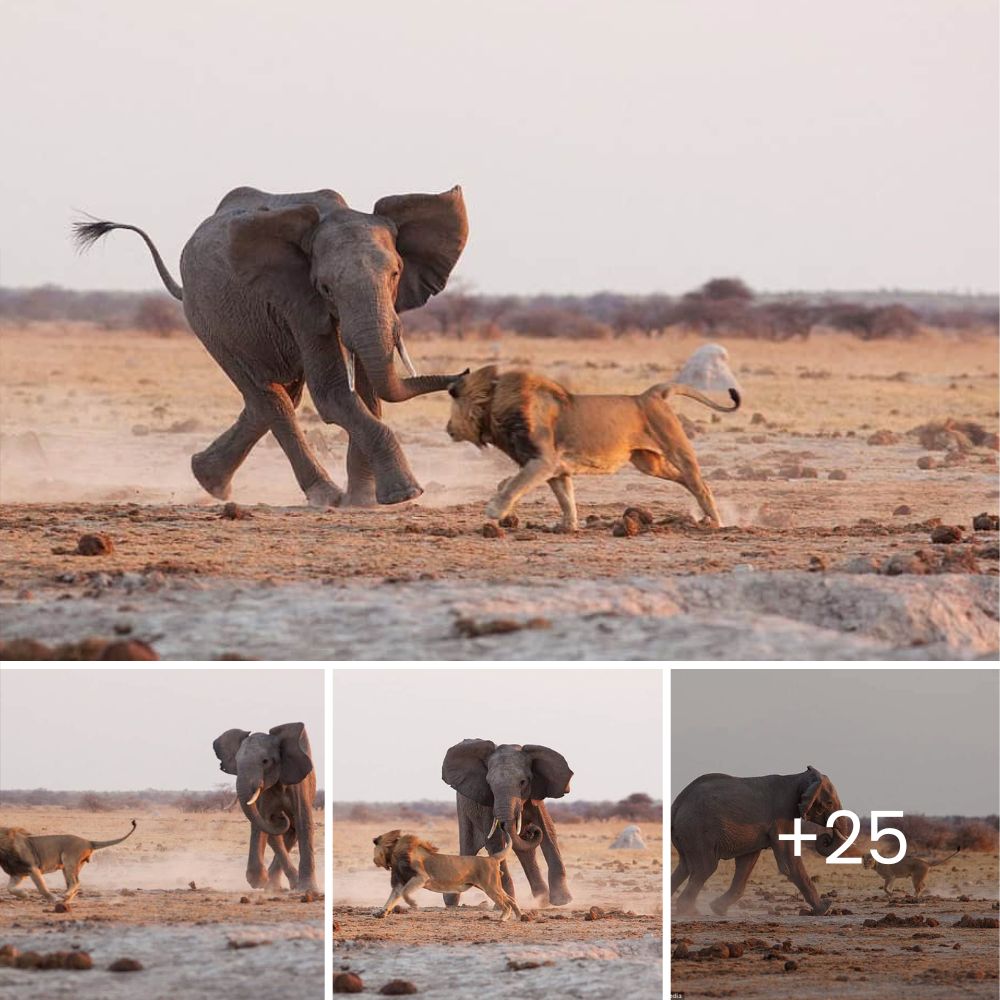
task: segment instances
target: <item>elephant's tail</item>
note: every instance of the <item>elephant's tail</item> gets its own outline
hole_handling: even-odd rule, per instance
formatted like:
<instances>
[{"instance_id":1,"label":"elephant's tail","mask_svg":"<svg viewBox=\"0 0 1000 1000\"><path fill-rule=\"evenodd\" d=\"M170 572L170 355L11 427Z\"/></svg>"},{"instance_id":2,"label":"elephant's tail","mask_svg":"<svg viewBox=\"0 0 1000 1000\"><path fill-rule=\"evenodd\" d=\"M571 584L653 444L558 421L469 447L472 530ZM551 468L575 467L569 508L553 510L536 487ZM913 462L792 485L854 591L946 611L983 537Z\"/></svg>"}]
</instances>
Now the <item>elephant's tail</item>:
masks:
<instances>
[{"instance_id":1,"label":"elephant's tail","mask_svg":"<svg viewBox=\"0 0 1000 1000\"><path fill-rule=\"evenodd\" d=\"M727 392L733 402L733 406L724 406L717 403L693 387L679 383L660 383L647 390L646 395L654 395L666 401L671 394L689 397L716 411L723 412L733 412L739 409L741 402L741 396L737 389L730 387Z\"/></svg>"},{"instance_id":2,"label":"elephant's tail","mask_svg":"<svg viewBox=\"0 0 1000 1000\"><path fill-rule=\"evenodd\" d=\"M74 222L73 227L74 240L81 251L87 249L112 230L119 229L130 230L139 234L145 242L151 253L158 272L168 292L178 300L183 300L183 291L170 274L157 248L149 236L140 228L130 225L98 220Z\"/></svg>"},{"instance_id":3,"label":"elephant's tail","mask_svg":"<svg viewBox=\"0 0 1000 1000\"><path fill-rule=\"evenodd\" d=\"M501 826L500 832L502 847L499 853L489 855L499 863L506 862L512 853L513 845L513 840L509 833Z\"/></svg>"},{"instance_id":4,"label":"elephant's tail","mask_svg":"<svg viewBox=\"0 0 1000 1000\"><path fill-rule=\"evenodd\" d=\"M119 838L105 841L91 841L91 849L97 849L104 848L118 844L130 837L135 830L137 825L136 820L131 820L132 826L128 833Z\"/></svg>"}]
</instances>

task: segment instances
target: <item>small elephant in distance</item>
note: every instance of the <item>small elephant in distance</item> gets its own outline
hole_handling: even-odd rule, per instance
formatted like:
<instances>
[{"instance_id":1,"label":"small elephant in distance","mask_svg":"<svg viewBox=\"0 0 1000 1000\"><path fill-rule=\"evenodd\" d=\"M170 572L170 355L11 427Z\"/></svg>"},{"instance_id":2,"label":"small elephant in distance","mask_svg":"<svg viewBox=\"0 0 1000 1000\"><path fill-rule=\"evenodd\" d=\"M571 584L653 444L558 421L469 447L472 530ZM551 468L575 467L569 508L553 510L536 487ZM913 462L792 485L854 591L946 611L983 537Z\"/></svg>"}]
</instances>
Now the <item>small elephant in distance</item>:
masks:
<instances>
[{"instance_id":1,"label":"small elephant in distance","mask_svg":"<svg viewBox=\"0 0 1000 1000\"><path fill-rule=\"evenodd\" d=\"M814 849L825 858L850 838L851 827L845 817L839 817L831 829L824 826L831 815L841 809L840 799L830 779L810 765L803 773L742 778L716 773L701 775L684 788L673 801L671 812L671 838L680 858L671 878L671 895L687 882L677 902L677 914L694 914L697 896L722 859L736 859L735 873L729 890L710 904L713 911L721 916L743 895L750 875L763 849L771 848L780 872L795 884L816 915L827 912L831 900L821 900L800 858L794 855L794 841L779 839L780 835L794 833L794 819L800 818L802 833L815 834Z\"/></svg>"},{"instance_id":2,"label":"small elephant in distance","mask_svg":"<svg viewBox=\"0 0 1000 1000\"><path fill-rule=\"evenodd\" d=\"M316 779L308 736L302 722L274 726L267 734L234 729L227 730L212 743L222 771L237 776L236 791L240 806L251 825L246 881L254 888L280 889L283 872L291 888L317 892L315 865L314 826L313 810L316 794ZM264 856L265 844L272 848L273 858L270 867L265 870ZM298 842L299 864L297 869L288 854Z\"/></svg>"}]
</instances>

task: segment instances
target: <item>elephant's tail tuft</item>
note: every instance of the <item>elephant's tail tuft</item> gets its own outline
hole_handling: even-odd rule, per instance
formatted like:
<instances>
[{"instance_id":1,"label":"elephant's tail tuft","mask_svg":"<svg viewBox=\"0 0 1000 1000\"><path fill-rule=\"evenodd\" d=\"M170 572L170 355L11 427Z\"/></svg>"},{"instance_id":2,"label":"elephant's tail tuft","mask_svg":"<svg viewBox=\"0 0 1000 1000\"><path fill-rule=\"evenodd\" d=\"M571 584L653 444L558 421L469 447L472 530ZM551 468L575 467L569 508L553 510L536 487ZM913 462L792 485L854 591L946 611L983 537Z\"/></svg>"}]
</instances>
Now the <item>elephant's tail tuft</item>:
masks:
<instances>
[{"instance_id":1,"label":"elephant's tail tuft","mask_svg":"<svg viewBox=\"0 0 1000 1000\"><path fill-rule=\"evenodd\" d=\"M72 224L73 238L79 251L85 251L114 229L130 230L140 235L151 252L157 270L168 292L179 301L183 301L183 290L170 274L157 248L149 236L141 229L135 226L94 219L77 221Z\"/></svg>"}]
</instances>

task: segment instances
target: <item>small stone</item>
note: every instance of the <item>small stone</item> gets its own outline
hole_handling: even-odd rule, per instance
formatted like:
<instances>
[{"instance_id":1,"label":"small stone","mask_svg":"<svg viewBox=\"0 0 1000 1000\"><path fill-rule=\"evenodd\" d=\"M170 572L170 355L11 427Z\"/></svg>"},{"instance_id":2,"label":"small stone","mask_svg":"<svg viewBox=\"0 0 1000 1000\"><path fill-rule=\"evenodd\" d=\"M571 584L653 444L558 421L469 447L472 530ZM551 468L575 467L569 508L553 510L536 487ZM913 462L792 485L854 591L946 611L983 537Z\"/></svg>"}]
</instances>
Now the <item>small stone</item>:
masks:
<instances>
[{"instance_id":1,"label":"small stone","mask_svg":"<svg viewBox=\"0 0 1000 1000\"><path fill-rule=\"evenodd\" d=\"M219 515L221 519L236 520L241 520L252 519L254 515L248 510L240 506L234 502L226 502Z\"/></svg>"},{"instance_id":2,"label":"small stone","mask_svg":"<svg viewBox=\"0 0 1000 1000\"><path fill-rule=\"evenodd\" d=\"M846 471L841 469L833 469L828 475L828 479L841 481L847 479L848 475Z\"/></svg>"},{"instance_id":3,"label":"small stone","mask_svg":"<svg viewBox=\"0 0 1000 1000\"><path fill-rule=\"evenodd\" d=\"M241 896L239 903L243 905L251 904L250 898L246 896Z\"/></svg>"},{"instance_id":4,"label":"small stone","mask_svg":"<svg viewBox=\"0 0 1000 1000\"><path fill-rule=\"evenodd\" d=\"M880 429L867 438L867 444L875 446L894 445L899 443L901 440L900 436L891 430L884 429Z\"/></svg>"},{"instance_id":5,"label":"small stone","mask_svg":"<svg viewBox=\"0 0 1000 1000\"><path fill-rule=\"evenodd\" d=\"M937 467L938 463L932 456L921 456L917 461L917 467L923 470L931 470Z\"/></svg>"},{"instance_id":6,"label":"small stone","mask_svg":"<svg viewBox=\"0 0 1000 1000\"><path fill-rule=\"evenodd\" d=\"M606 915L604 910L596 906L592 906L584 917L584 921L594 921L604 919Z\"/></svg>"},{"instance_id":7,"label":"small stone","mask_svg":"<svg viewBox=\"0 0 1000 1000\"><path fill-rule=\"evenodd\" d=\"M520 521L518 515L512 513L501 519L500 518L499 525L502 528L506 528L514 530L520 526Z\"/></svg>"},{"instance_id":8,"label":"small stone","mask_svg":"<svg viewBox=\"0 0 1000 1000\"><path fill-rule=\"evenodd\" d=\"M143 964L137 960L129 958L119 958L111 963L108 967L108 971L115 972L136 972L143 971Z\"/></svg>"},{"instance_id":9,"label":"small stone","mask_svg":"<svg viewBox=\"0 0 1000 1000\"><path fill-rule=\"evenodd\" d=\"M97 556L111 554L114 550L114 543L108 535L103 533L94 533L81 536L77 544L76 554L87 556Z\"/></svg>"},{"instance_id":10,"label":"small stone","mask_svg":"<svg viewBox=\"0 0 1000 1000\"><path fill-rule=\"evenodd\" d=\"M808 568L810 572L818 572L826 570L828 566L828 561L825 556L814 554L810 556Z\"/></svg>"},{"instance_id":11,"label":"small stone","mask_svg":"<svg viewBox=\"0 0 1000 1000\"><path fill-rule=\"evenodd\" d=\"M71 912L70 905L63 901L60 901L55 903L53 910L54 913L67 913Z\"/></svg>"},{"instance_id":12,"label":"small stone","mask_svg":"<svg viewBox=\"0 0 1000 1000\"><path fill-rule=\"evenodd\" d=\"M385 984L379 991L380 995L409 995L418 993L419 991L415 984L409 981L400 979L394 979Z\"/></svg>"},{"instance_id":13,"label":"small stone","mask_svg":"<svg viewBox=\"0 0 1000 1000\"><path fill-rule=\"evenodd\" d=\"M937 544L953 544L962 541L963 529L957 525L946 525L942 524L934 528L931 533L931 542Z\"/></svg>"},{"instance_id":14,"label":"small stone","mask_svg":"<svg viewBox=\"0 0 1000 1000\"><path fill-rule=\"evenodd\" d=\"M901 504L893 510L893 516L903 516L912 514L913 512L911 507L905 504Z\"/></svg>"},{"instance_id":15,"label":"small stone","mask_svg":"<svg viewBox=\"0 0 1000 1000\"><path fill-rule=\"evenodd\" d=\"M721 943L710 946L709 951L710 957L717 958L721 958L725 959L730 957L730 953L728 945Z\"/></svg>"},{"instance_id":16,"label":"small stone","mask_svg":"<svg viewBox=\"0 0 1000 1000\"><path fill-rule=\"evenodd\" d=\"M300 902L305 903L312 903L316 901L318 897L318 894L312 891L306 891L300 898Z\"/></svg>"},{"instance_id":17,"label":"small stone","mask_svg":"<svg viewBox=\"0 0 1000 1000\"><path fill-rule=\"evenodd\" d=\"M977 531L997 531L1000 527L1000 517L986 513L982 513L973 517L973 529Z\"/></svg>"},{"instance_id":18,"label":"small stone","mask_svg":"<svg viewBox=\"0 0 1000 1000\"><path fill-rule=\"evenodd\" d=\"M633 537L639 534L641 529L641 524L636 518L630 517L623 517L623 518L615 520L612 526L612 535L615 537Z\"/></svg>"},{"instance_id":19,"label":"small stone","mask_svg":"<svg viewBox=\"0 0 1000 1000\"><path fill-rule=\"evenodd\" d=\"M762 413L758 412L753 412L750 423L753 425L757 425L766 423L766 420Z\"/></svg>"},{"instance_id":20,"label":"small stone","mask_svg":"<svg viewBox=\"0 0 1000 1000\"><path fill-rule=\"evenodd\" d=\"M673 951L672 957L676 959L687 959L690 953L686 942L680 942Z\"/></svg>"},{"instance_id":21,"label":"small stone","mask_svg":"<svg viewBox=\"0 0 1000 1000\"><path fill-rule=\"evenodd\" d=\"M61 961L59 966L65 969L82 971L93 969L93 961L89 953L78 951L65 953L60 954Z\"/></svg>"},{"instance_id":22,"label":"small stone","mask_svg":"<svg viewBox=\"0 0 1000 1000\"><path fill-rule=\"evenodd\" d=\"M652 514L648 509L639 507L628 507L623 514L623 519L631 517L638 521L643 526L649 526L653 524L654 519Z\"/></svg>"},{"instance_id":23,"label":"small stone","mask_svg":"<svg viewBox=\"0 0 1000 1000\"><path fill-rule=\"evenodd\" d=\"M789 960L784 963L784 970L789 973L798 969L798 963L793 960Z\"/></svg>"},{"instance_id":24,"label":"small stone","mask_svg":"<svg viewBox=\"0 0 1000 1000\"><path fill-rule=\"evenodd\" d=\"M504 538L506 533L503 528L499 525L492 522L485 522L482 528L482 535L486 538Z\"/></svg>"},{"instance_id":25,"label":"small stone","mask_svg":"<svg viewBox=\"0 0 1000 1000\"><path fill-rule=\"evenodd\" d=\"M361 993L364 989L364 985L361 977L353 973L343 972L334 976L333 981L333 993Z\"/></svg>"}]
</instances>

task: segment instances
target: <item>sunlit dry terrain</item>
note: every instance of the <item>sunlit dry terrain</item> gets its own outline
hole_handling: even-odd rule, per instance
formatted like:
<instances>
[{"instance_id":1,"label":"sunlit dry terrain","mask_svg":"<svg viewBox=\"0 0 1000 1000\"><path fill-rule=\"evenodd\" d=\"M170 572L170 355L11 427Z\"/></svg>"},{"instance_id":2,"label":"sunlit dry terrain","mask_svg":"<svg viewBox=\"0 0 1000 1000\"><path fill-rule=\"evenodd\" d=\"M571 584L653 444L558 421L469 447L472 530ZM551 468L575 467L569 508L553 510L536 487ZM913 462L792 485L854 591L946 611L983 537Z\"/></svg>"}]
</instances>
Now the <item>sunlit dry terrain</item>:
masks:
<instances>
[{"instance_id":1,"label":"sunlit dry terrain","mask_svg":"<svg viewBox=\"0 0 1000 1000\"><path fill-rule=\"evenodd\" d=\"M302 988L302 996L322 996L323 896L306 899L302 892L252 890L244 879L249 825L239 811L190 814L166 806L148 810L92 812L51 807L23 807L0 810L0 826L20 826L35 834L72 833L91 839L112 839L128 831L132 817L139 823L134 834L124 843L96 851L81 873L82 888L66 912L56 912L25 879L26 899L17 899L0 889L0 945L11 945L23 953L81 950L92 956L93 968L85 971L57 971L0 967L0 993L13 998L97 996L111 1000L130 997L237 998L255 989L280 993L292 974ZM143 971L125 974L106 971L120 957L140 961ZM319 811L316 835L318 878L323 879L323 813ZM61 872L45 876L48 888L59 897L65 889Z\"/></svg>"},{"instance_id":2,"label":"sunlit dry terrain","mask_svg":"<svg viewBox=\"0 0 1000 1000\"><path fill-rule=\"evenodd\" d=\"M52 646L96 635L141 637L165 657L369 658L584 657L867 658L984 656L997 650L997 532L972 529L975 515L997 513L997 340L926 333L912 340L863 342L844 334L815 334L806 343L723 340L745 391L744 406L735 416L715 415L689 399L675 408L693 424L695 446L727 525L717 532L696 525L694 503L680 487L625 470L613 477L577 478L576 493L583 530L573 538L551 533L559 512L547 490L522 502L519 526L498 539L482 537L484 503L513 466L501 454L452 443L445 432L449 401L443 393L386 408L425 493L417 502L391 509L318 511L305 508L287 462L269 434L235 477L233 498L251 516L224 520L221 504L202 493L188 470L189 458L230 424L240 409L240 398L195 339L52 327L0 333L3 424L1 589L5 639L30 638ZM484 363L535 367L577 392L637 392L671 377L703 339L674 335L578 341L502 337L495 340L414 339L410 347L420 371L457 371ZM322 424L307 399L300 412L307 433L336 481L344 485L344 432ZM611 525L630 504L648 508L655 524L636 538L615 537ZM107 533L115 547L108 556L76 556L77 539L87 532ZM937 521L963 529L955 545L930 541ZM368 624L374 608L384 624L376 636Z\"/></svg>"},{"instance_id":3,"label":"sunlit dry terrain","mask_svg":"<svg viewBox=\"0 0 1000 1000\"><path fill-rule=\"evenodd\" d=\"M646 850L610 850L610 846L626 821L590 821L557 825L573 903L534 911L530 890L516 859L512 864L516 896L530 919L501 923L485 895L476 889L463 894L460 908L445 910L441 895L423 890L416 895L421 910L411 913L405 905L385 919L376 919L371 912L385 902L389 892L389 873L373 866L371 838L396 827L419 834L447 853L459 853L456 820L429 817L416 823L412 817L371 823L336 820L333 829L334 873L335 967L353 970L377 988L391 978L403 978L441 998L460 998L484 990L497 997L608 996L616 992L636 998L657 998L661 995L662 893L662 824L641 823ZM591 994L597 982L605 992Z\"/></svg>"}]
</instances>

